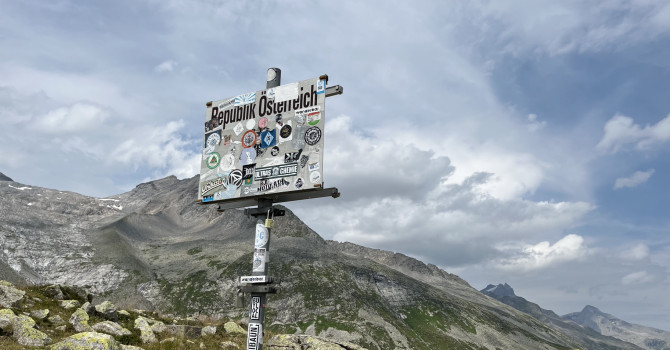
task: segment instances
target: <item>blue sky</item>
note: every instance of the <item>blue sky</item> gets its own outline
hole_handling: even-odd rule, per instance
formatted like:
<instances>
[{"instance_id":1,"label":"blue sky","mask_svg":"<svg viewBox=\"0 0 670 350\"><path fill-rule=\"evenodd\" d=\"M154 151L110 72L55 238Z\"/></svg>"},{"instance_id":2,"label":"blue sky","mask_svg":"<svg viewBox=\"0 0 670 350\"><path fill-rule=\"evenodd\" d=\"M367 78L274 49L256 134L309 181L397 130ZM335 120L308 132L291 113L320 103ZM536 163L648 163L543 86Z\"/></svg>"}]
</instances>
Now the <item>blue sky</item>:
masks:
<instances>
[{"instance_id":1,"label":"blue sky","mask_svg":"<svg viewBox=\"0 0 670 350\"><path fill-rule=\"evenodd\" d=\"M210 1L117 1L113 2L5 1L0 17L0 170L18 182L103 197L127 191L139 183L173 174L183 179L198 174L206 102L264 88L266 69L279 66L284 84L329 74L331 84L343 85L345 94L327 99L326 145L323 175L326 185L340 188L343 197L292 203L287 205L323 237L401 252L459 274L479 290L489 283L509 283L523 296L561 314L577 311L589 303L626 320L670 331L670 307L666 297L670 282L670 226L668 215L670 161L670 6L661 1L579 1L423 1L411 3L298 1L232 2Z\"/></svg>"}]
</instances>

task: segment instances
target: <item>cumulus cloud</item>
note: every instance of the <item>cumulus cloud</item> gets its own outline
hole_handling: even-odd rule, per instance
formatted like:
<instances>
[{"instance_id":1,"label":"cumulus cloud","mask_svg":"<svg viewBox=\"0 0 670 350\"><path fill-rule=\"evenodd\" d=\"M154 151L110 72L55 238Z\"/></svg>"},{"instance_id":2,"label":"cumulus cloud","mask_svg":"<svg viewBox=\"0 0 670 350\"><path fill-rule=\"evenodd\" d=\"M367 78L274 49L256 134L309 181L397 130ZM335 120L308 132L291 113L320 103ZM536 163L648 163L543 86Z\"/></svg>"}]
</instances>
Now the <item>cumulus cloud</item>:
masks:
<instances>
[{"instance_id":1,"label":"cumulus cloud","mask_svg":"<svg viewBox=\"0 0 670 350\"><path fill-rule=\"evenodd\" d=\"M654 125L647 125L643 128L634 122L633 118L618 114L613 117L606 123L604 128L605 134L597 146L599 150L609 153L616 153L626 146L632 145L635 149L642 150L648 149L654 146L670 140L670 115Z\"/></svg>"},{"instance_id":2,"label":"cumulus cloud","mask_svg":"<svg viewBox=\"0 0 670 350\"><path fill-rule=\"evenodd\" d=\"M640 284L650 282L654 279L652 275L651 275L646 271L637 271L639 272L634 272L627 275L621 278L621 283L624 285Z\"/></svg>"},{"instance_id":3,"label":"cumulus cloud","mask_svg":"<svg viewBox=\"0 0 670 350\"><path fill-rule=\"evenodd\" d=\"M100 127L105 120L110 116L108 112L97 106L85 103L77 103L69 107L60 108L50 111L42 117L39 117L32 121L36 129L44 133L54 134L71 133L89 130L96 127Z\"/></svg>"},{"instance_id":4,"label":"cumulus cloud","mask_svg":"<svg viewBox=\"0 0 670 350\"><path fill-rule=\"evenodd\" d=\"M178 63L176 61L172 60L167 60L154 67L154 70L159 73L164 72L171 72L174 70Z\"/></svg>"},{"instance_id":5,"label":"cumulus cloud","mask_svg":"<svg viewBox=\"0 0 670 350\"><path fill-rule=\"evenodd\" d=\"M588 254L588 249L584 244L584 238L575 234L569 234L562 238L552 245L549 241L541 242L535 245L526 245L522 247L518 247L514 244L505 244L499 245L498 249L507 253L511 253L511 256L503 258L494 263L497 268L505 270L532 270L541 269L556 264L580 259L584 257Z\"/></svg>"},{"instance_id":6,"label":"cumulus cloud","mask_svg":"<svg viewBox=\"0 0 670 350\"><path fill-rule=\"evenodd\" d=\"M650 169L646 171L637 171L629 177L625 178L618 178L615 182L614 189L629 188L636 187L648 181L650 177L654 174L655 170L654 169Z\"/></svg>"}]
</instances>

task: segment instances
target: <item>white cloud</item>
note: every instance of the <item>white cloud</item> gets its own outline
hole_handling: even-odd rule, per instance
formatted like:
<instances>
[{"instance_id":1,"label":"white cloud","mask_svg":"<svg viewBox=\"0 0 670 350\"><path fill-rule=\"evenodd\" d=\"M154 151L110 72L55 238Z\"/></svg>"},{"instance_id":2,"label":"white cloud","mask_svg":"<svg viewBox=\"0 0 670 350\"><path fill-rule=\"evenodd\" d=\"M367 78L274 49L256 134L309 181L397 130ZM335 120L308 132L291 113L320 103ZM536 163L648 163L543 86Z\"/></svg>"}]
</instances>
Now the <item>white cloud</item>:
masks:
<instances>
[{"instance_id":1,"label":"white cloud","mask_svg":"<svg viewBox=\"0 0 670 350\"><path fill-rule=\"evenodd\" d=\"M646 244L642 243L638 243L637 245L630 247L626 249L621 253L621 257L626 260L641 260L649 256L649 248Z\"/></svg>"},{"instance_id":2,"label":"white cloud","mask_svg":"<svg viewBox=\"0 0 670 350\"><path fill-rule=\"evenodd\" d=\"M155 67L154 68L155 71L160 73L163 72L172 72L177 65L178 64L176 61L172 60L168 60L161 63Z\"/></svg>"},{"instance_id":3,"label":"white cloud","mask_svg":"<svg viewBox=\"0 0 670 350\"><path fill-rule=\"evenodd\" d=\"M535 245L526 245L518 248L517 244L501 244L497 248L506 254L512 256L503 258L493 263L495 267L505 270L532 270L541 269L553 265L584 258L588 253L588 249L584 244L584 238L575 234L569 234L564 237L552 245L547 241L541 242Z\"/></svg>"},{"instance_id":4,"label":"white cloud","mask_svg":"<svg viewBox=\"0 0 670 350\"><path fill-rule=\"evenodd\" d=\"M614 189L619 189L628 187L629 188L636 187L648 181L650 177L654 174L655 170L654 169L650 169L646 171L637 171L629 177L625 178L618 178L615 182Z\"/></svg>"},{"instance_id":5,"label":"white cloud","mask_svg":"<svg viewBox=\"0 0 670 350\"><path fill-rule=\"evenodd\" d=\"M529 114L527 118L528 120L527 127L530 132L535 132L545 127L546 125L546 121L539 121L536 114Z\"/></svg>"},{"instance_id":6,"label":"white cloud","mask_svg":"<svg viewBox=\"0 0 670 350\"><path fill-rule=\"evenodd\" d=\"M645 271L637 271L639 272L634 272L627 275L622 278L621 279L621 283L624 285L640 284L650 282L654 279L652 275Z\"/></svg>"},{"instance_id":7,"label":"white cloud","mask_svg":"<svg viewBox=\"0 0 670 350\"><path fill-rule=\"evenodd\" d=\"M109 113L97 106L85 103L77 103L69 107L59 108L48 112L46 115L37 117L32 122L36 129L44 133L54 134L58 134L78 132L89 130L93 128L100 127L105 120L109 117Z\"/></svg>"},{"instance_id":8,"label":"white cloud","mask_svg":"<svg viewBox=\"0 0 670 350\"><path fill-rule=\"evenodd\" d=\"M617 114L606 123L604 128L605 134L596 147L603 152L616 153L625 147L631 144L638 150L644 150L670 140L670 115L654 125L647 125L643 128L636 124L632 118Z\"/></svg>"}]
</instances>

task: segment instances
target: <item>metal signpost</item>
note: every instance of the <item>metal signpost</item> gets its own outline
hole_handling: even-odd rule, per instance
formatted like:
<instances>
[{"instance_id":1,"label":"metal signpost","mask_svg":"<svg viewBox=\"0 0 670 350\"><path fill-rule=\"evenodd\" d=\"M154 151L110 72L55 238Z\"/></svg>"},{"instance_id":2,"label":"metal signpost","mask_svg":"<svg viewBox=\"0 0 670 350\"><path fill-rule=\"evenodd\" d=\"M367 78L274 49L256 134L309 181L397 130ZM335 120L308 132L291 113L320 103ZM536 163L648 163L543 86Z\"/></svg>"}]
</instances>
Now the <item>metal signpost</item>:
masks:
<instances>
[{"instance_id":1,"label":"metal signpost","mask_svg":"<svg viewBox=\"0 0 670 350\"><path fill-rule=\"evenodd\" d=\"M318 78L280 86L281 72L278 68L269 68L266 89L214 102L208 102L198 200L202 204L217 203L219 211L256 205L257 208L245 208L245 215L257 217L253 258L252 275L241 277L236 306L243 307L243 293L251 294L247 343L247 350L262 350L267 296L277 292L278 279L269 275L269 254L271 230L274 226L274 216L284 216L284 211L273 207L273 203L331 196L336 199L340 195L337 188L323 188L323 133L325 122L325 97L342 94L343 90L341 86L326 87L328 78L325 74Z\"/></svg>"}]
</instances>

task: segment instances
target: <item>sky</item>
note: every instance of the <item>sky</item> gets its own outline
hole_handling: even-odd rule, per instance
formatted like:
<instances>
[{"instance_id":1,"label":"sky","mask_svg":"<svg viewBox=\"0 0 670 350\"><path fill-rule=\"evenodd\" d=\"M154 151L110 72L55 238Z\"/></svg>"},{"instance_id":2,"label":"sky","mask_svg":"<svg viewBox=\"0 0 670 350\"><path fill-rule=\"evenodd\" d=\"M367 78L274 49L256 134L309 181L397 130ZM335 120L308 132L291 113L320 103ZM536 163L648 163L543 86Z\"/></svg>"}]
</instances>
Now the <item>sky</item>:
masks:
<instances>
[{"instance_id":1,"label":"sky","mask_svg":"<svg viewBox=\"0 0 670 350\"><path fill-rule=\"evenodd\" d=\"M404 253L461 276L478 290L490 283L509 283L519 295L561 314L579 311L588 304L625 320L670 331L670 205L670 2L646 0L580 1L419 1L411 2L359 1L181 1L177 0L63 1L31 1L5 0L0 15L0 171L20 183L104 197L128 191L139 183L174 175L182 179L199 174L206 102L264 89L267 68L280 67L284 84L329 74L329 85L342 85L345 93L326 100L323 176L326 187L338 187L342 197L287 203L288 207L324 238Z\"/></svg>"}]
</instances>

